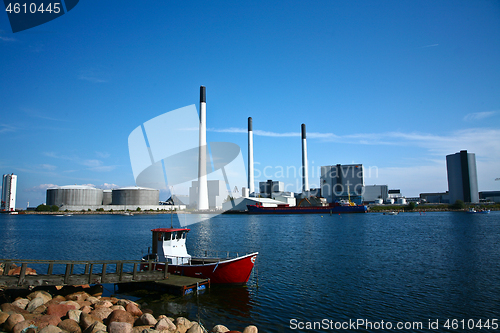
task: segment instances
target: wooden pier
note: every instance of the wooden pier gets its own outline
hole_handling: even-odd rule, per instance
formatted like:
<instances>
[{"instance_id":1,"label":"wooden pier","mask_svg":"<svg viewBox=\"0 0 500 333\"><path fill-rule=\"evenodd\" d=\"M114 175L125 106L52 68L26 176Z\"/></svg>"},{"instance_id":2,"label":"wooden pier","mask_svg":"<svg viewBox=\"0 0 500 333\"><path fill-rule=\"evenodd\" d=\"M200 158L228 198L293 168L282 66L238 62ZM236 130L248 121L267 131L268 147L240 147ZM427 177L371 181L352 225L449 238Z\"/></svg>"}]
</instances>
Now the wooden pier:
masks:
<instances>
[{"instance_id":1,"label":"wooden pier","mask_svg":"<svg viewBox=\"0 0 500 333\"><path fill-rule=\"evenodd\" d=\"M3 273L0 277L0 286L7 288L27 288L31 286L54 286L117 283L158 281L164 281L168 279L170 274L166 271L153 270L153 263L142 261L76 261L54 260L22 260L0 259L3 269ZM8 275L9 271L15 267L20 267L19 274L13 275ZM28 267L32 269L36 268L36 275L31 275ZM141 265L146 265L149 269L140 271Z\"/></svg>"}]
</instances>

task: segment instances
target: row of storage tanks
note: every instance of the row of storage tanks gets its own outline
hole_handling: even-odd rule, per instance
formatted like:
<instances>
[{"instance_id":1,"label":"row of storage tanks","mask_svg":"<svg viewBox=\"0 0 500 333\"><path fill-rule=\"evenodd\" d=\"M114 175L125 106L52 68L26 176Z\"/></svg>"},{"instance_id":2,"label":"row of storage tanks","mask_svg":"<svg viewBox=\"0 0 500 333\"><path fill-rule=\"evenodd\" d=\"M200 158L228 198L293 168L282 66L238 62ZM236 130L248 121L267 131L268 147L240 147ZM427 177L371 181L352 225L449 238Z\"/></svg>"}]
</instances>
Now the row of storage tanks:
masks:
<instances>
[{"instance_id":1,"label":"row of storage tanks","mask_svg":"<svg viewBox=\"0 0 500 333\"><path fill-rule=\"evenodd\" d=\"M46 205L55 205L60 206L64 205L75 206L118 205L159 205L159 190L141 187L128 187L109 190L105 190L83 185L70 185L47 189L46 200Z\"/></svg>"}]
</instances>

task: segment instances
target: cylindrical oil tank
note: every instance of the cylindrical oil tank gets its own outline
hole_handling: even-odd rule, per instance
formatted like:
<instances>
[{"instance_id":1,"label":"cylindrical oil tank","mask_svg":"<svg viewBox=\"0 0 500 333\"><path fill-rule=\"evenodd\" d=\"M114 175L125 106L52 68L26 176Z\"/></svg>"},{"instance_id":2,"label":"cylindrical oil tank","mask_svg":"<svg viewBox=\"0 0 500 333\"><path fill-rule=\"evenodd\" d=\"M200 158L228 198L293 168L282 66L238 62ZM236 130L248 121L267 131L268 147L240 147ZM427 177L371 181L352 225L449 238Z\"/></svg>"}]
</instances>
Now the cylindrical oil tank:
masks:
<instances>
[{"instance_id":1,"label":"cylindrical oil tank","mask_svg":"<svg viewBox=\"0 0 500 333\"><path fill-rule=\"evenodd\" d=\"M62 186L60 187L47 189L46 204L60 206L64 205L79 206L83 206L102 205L103 197L103 190L95 188L90 186L80 185L70 185L68 186Z\"/></svg>"},{"instance_id":2,"label":"cylindrical oil tank","mask_svg":"<svg viewBox=\"0 0 500 333\"><path fill-rule=\"evenodd\" d=\"M159 205L159 190L141 187L124 187L126 188L112 189L112 205Z\"/></svg>"},{"instance_id":3,"label":"cylindrical oil tank","mask_svg":"<svg viewBox=\"0 0 500 333\"><path fill-rule=\"evenodd\" d=\"M381 198L375 200L375 204L382 204L383 203L383 199L379 199Z\"/></svg>"},{"instance_id":4,"label":"cylindrical oil tank","mask_svg":"<svg viewBox=\"0 0 500 333\"><path fill-rule=\"evenodd\" d=\"M112 190L103 190L103 205L111 205L112 203Z\"/></svg>"},{"instance_id":5,"label":"cylindrical oil tank","mask_svg":"<svg viewBox=\"0 0 500 333\"><path fill-rule=\"evenodd\" d=\"M386 203L389 204L394 204L394 199L392 198L388 198L387 200L386 198Z\"/></svg>"},{"instance_id":6,"label":"cylindrical oil tank","mask_svg":"<svg viewBox=\"0 0 500 333\"><path fill-rule=\"evenodd\" d=\"M405 205L406 203L406 198L398 198L397 201L398 204Z\"/></svg>"}]
</instances>

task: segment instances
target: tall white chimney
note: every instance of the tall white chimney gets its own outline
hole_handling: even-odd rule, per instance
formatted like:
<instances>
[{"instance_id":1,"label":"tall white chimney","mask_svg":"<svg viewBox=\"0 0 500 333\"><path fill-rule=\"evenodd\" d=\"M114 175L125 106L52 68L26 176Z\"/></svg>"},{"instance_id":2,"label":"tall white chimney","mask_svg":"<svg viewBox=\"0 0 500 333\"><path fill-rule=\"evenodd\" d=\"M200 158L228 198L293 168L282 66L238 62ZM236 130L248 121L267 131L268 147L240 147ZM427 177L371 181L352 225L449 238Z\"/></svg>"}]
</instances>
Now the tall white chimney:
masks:
<instances>
[{"instance_id":1,"label":"tall white chimney","mask_svg":"<svg viewBox=\"0 0 500 333\"><path fill-rule=\"evenodd\" d=\"M255 194L254 181L254 167L253 146L253 132L252 119L250 116L248 119L248 187L250 196L252 196L254 192Z\"/></svg>"},{"instance_id":2,"label":"tall white chimney","mask_svg":"<svg viewBox=\"0 0 500 333\"><path fill-rule=\"evenodd\" d=\"M208 192L207 175L206 169L207 163L207 153L206 130L206 90L205 86L200 86L200 116L199 139L199 162L198 185L199 185L198 192L198 210L208 210L209 208Z\"/></svg>"},{"instance_id":3,"label":"tall white chimney","mask_svg":"<svg viewBox=\"0 0 500 333\"><path fill-rule=\"evenodd\" d=\"M307 152L306 133L306 129L305 124L301 124L302 136L302 176L303 180L302 189L302 193L306 198L307 196L308 198L310 189L309 190L308 175L308 169Z\"/></svg>"}]
</instances>

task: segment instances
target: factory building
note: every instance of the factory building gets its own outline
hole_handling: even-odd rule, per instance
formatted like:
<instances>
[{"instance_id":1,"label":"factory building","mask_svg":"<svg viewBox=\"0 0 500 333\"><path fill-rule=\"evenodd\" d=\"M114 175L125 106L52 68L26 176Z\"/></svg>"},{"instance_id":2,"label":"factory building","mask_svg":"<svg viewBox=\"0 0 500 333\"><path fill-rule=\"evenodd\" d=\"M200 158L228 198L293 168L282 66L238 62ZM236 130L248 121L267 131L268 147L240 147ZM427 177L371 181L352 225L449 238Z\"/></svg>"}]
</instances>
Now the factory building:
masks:
<instances>
[{"instance_id":1,"label":"factory building","mask_svg":"<svg viewBox=\"0 0 500 333\"><path fill-rule=\"evenodd\" d=\"M58 206L60 210L77 211L102 209L106 211L112 210L116 211L129 210L181 210L187 207L184 205L159 205L159 190L140 187L127 187L110 190L103 190L91 186L81 185L69 185L67 186L62 186L47 189L46 198L46 204L51 206L54 205Z\"/></svg>"},{"instance_id":2,"label":"factory building","mask_svg":"<svg viewBox=\"0 0 500 333\"><path fill-rule=\"evenodd\" d=\"M222 209L223 203L228 197L228 190L224 182L220 180L207 180L208 192L208 208L211 210L218 210ZM189 189L189 206L192 208L198 208L199 192L199 181L192 181L192 185Z\"/></svg>"},{"instance_id":3,"label":"factory building","mask_svg":"<svg viewBox=\"0 0 500 333\"><path fill-rule=\"evenodd\" d=\"M263 182L259 182L259 187L260 195L261 197L272 198L274 194L278 194L284 192L284 183L280 181L266 180L268 181Z\"/></svg>"},{"instance_id":4,"label":"factory building","mask_svg":"<svg viewBox=\"0 0 500 333\"><path fill-rule=\"evenodd\" d=\"M46 194L46 205L55 205L59 207L67 205L68 206L91 206L102 205L103 199L103 190L94 187L82 185L70 185L54 188L48 188Z\"/></svg>"},{"instance_id":5,"label":"factory building","mask_svg":"<svg viewBox=\"0 0 500 333\"><path fill-rule=\"evenodd\" d=\"M448 190L447 192L442 192L424 193L420 193L419 197L421 202L432 203L450 203L449 194Z\"/></svg>"},{"instance_id":6,"label":"factory building","mask_svg":"<svg viewBox=\"0 0 500 333\"><path fill-rule=\"evenodd\" d=\"M481 201L491 202L500 203L500 191L481 191L483 192L479 192L479 197Z\"/></svg>"},{"instance_id":7,"label":"factory building","mask_svg":"<svg viewBox=\"0 0 500 333\"><path fill-rule=\"evenodd\" d=\"M479 195L477 177L475 153L469 153L465 150L463 150L458 153L446 156L447 173L448 179L449 199L451 204L455 203L457 199L469 203L479 203Z\"/></svg>"},{"instance_id":8,"label":"factory building","mask_svg":"<svg viewBox=\"0 0 500 333\"><path fill-rule=\"evenodd\" d=\"M112 192L112 205L135 205L139 206L148 205L159 205L159 190L141 187L123 187L125 188L114 189Z\"/></svg>"},{"instance_id":9,"label":"factory building","mask_svg":"<svg viewBox=\"0 0 500 333\"><path fill-rule=\"evenodd\" d=\"M364 173L362 164L356 164L346 165L336 164L338 165L325 166L321 166L321 173L320 177L321 189L321 195L326 199L329 204L340 200L347 200L348 198L352 201L358 204L362 204L362 198L364 186Z\"/></svg>"},{"instance_id":10,"label":"factory building","mask_svg":"<svg viewBox=\"0 0 500 333\"><path fill-rule=\"evenodd\" d=\"M368 186L364 186L363 197L363 202L368 203L376 203L380 204L386 201L389 196L389 192L388 187L387 185L366 185Z\"/></svg>"},{"instance_id":11,"label":"factory building","mask_svg":"<svg viewBox=\"0 0 500 333\"><path fill-rule=\"evenodd\" d=\"M2 189L1 204L0 211L15 211L16 200L17 180L17 175L11 174L5 174L3 176Z\"/></svg>"}]
</instances>

